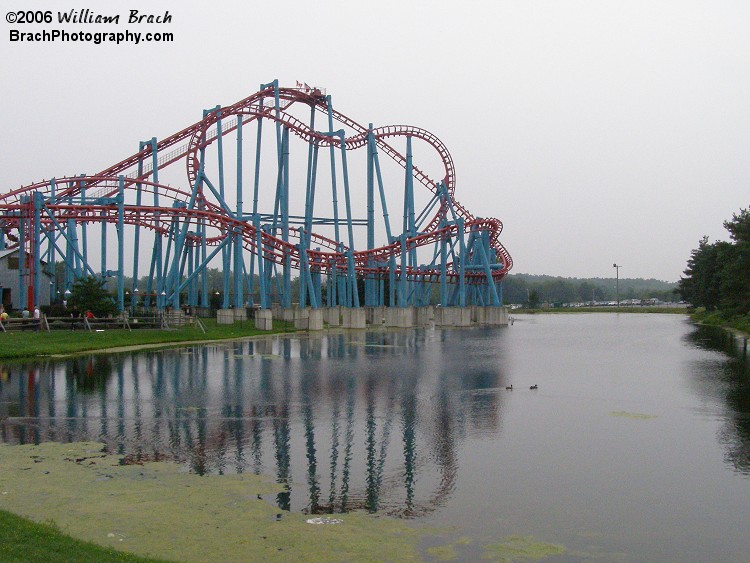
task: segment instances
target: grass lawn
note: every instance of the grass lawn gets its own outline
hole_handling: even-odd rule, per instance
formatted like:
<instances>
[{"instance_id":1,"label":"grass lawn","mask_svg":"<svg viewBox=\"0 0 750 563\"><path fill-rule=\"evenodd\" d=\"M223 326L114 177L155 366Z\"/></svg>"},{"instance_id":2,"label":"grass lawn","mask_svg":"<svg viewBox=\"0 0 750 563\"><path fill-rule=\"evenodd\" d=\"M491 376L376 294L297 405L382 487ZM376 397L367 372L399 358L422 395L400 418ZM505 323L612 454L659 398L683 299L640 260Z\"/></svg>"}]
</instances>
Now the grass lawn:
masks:
<instances>
[{"instance_id":1,"label":"grass lawn","mask_svg":"<svg viewBox=\"0 0 750 563\"><path fill-rule=\"evenodd\" d=\"M167 345L185 342L228 339L264 335L281 332L294 331L293 324L281 322L274 322L274 331L262 331L255 329L252 320L237 322L231 325L218 325L215 319L206 319L202 321L206 329L205 335L199 328L185 328L169 330L153 329L138 329L131 331L124 329L109 329L99 332L60 330L34 332L32 331L0 332L0 360L40 356L78 353L88 351L130 346L162 344Z\"/></svg>"},{"instance_id":2,"label":"grass lawn","mask_svg":"<svg viewBox=\"0 0 750 563\"><path fill-rule=\"evenodd\" d=\"M0 560L4 562L85 562L91 561L104 562L145 562L154 560L98 546L92 543L76 540L62 533L54 525L38 524L8 512L0 511L0 528L1 532L0 547Z\"/></svg>"}]
</instances>

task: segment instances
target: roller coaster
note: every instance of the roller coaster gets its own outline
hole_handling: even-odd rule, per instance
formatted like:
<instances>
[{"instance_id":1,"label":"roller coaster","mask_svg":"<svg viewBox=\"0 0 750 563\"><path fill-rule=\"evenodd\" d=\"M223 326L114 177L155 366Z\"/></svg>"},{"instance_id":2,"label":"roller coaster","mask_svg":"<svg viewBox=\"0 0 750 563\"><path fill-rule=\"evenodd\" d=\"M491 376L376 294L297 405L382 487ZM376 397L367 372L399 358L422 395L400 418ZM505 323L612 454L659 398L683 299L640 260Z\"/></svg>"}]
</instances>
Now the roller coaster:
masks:
<instances>
[{"instance_id":1,"label":"roller coaster","mask_svg":"<svg viewBox=\"0 0 750 563\"><path fill-rule=\"evenodd\" d=\"M292 306L292 270L297 270L299 307L423 306L438 300L443 306L502 305L501 281L512 268L512 257L498 240L503 226L499 219L474 217L455 197L456 175L453 160L445 145L432 133L415 126L366 127L334 109L330 97L322 89L298 83L296 87L280 87L276 79L233 105L204 110L202 120L168 137L141 142L136 153L96 174L68 176L42 181L0 194L0 250L19 249L20 308L36 303L49 284L50 300L69 293L77 279L90 276L117 279L116 302L120 308L208 307L215 288L221 296L221 308ZM209 287L208 268L221 263L222 289ZM422 169L415 164L415 144L427 155ZM64 279L54 279L54 266L64 263ZM389 206L403 213L395 223L389 214ZM366 207L365 217L354 217L355 207ZM251 191L253 203L247 207L243 199ZM132 277L132 287L125 287L125 276ZM438 172L424 172L430 163ZM396 191L396 201L385 196ZM291 153L304 155L295 162ZM399 190L384 188L395 183Z\"/></svg>"}]
</instances>

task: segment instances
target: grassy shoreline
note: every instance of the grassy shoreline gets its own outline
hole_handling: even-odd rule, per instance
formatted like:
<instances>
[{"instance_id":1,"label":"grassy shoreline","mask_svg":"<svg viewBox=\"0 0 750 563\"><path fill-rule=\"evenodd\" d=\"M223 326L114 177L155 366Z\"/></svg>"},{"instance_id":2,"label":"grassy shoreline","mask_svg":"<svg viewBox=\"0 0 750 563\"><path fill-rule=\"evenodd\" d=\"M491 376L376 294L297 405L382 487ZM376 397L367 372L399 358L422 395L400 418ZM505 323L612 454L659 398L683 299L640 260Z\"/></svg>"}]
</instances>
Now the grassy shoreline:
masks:
<instances>
[{"instance_id":1,"label":"grassy shoreline","mask_svg":"<svg viewBox=\"0 0 750 563\"><path fill-rule=\"evenodd\" d=\"M273 331L262 331L254 328L252 321L245 321L229 325L218 325L215 319L203 320L206 330L205 334L197 328L183 328L171 330L149 329L139 329L131 332L123 329L113 329L100 332L91 332L84 330L69 331L65 330L47 332L43 331L37 332L29 331L0 333L0 361L4 361L49 356L63 356L102 351L124 351L137 348L157 348L187 345L195 343L254 337L294 331L293 325L282 322L274 323Z\"/></svg>"},{"instance_id":2,"label":"grassy shoreline","mask_svg":"<svg viewBox=\"0 0 750 563\"><path fill-rule=\"evenodd\" d=\"M0 510L0 527L3 531L3 539L0 543L0 560L7 562L78 562L83 561L143 563L161 561L156 559L146 558L126 552L104 547L93 543L75 539L65 534L54 524L38 523L4 510Z\"/></svg>"},{"instance_id":3,"label":"grassy shoreline","mask_svg":"<svg viewBox=\"0 0 750 563\"><path fill-rule=\"evenodd\" d=\"M724 329L741 333L750 337L750 315L732 316L726 316L719 311L707 311L702 308L695 311L691 314L691 319L695 322L702 325L719 327Z\"/></svg>"}]
</instances>

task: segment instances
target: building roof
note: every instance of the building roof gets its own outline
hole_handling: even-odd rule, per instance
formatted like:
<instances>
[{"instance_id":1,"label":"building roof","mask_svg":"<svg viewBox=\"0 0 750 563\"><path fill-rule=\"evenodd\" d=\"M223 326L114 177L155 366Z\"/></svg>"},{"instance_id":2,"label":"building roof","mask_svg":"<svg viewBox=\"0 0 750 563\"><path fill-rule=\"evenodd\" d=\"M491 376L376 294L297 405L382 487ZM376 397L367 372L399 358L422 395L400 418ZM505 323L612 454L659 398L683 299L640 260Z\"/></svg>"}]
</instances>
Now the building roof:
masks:
<instances>
[{"instance_id":1,"label":"building roof","mask_svg":"<svg viewBox=\"0 0 750 563\"><path fill-rule=\"evenodd\" d=\"M7 249L0 251L0 260L7 257L8 256L19 251L19 247L14 247L16 248ZM47 272L46 273L43 269L42 273L51 277L53 276ZM42 260L40 264L46 265L46 262Z\"/></svg>"},{"instance_id":2,"label":"building roof","mask_svg":"<svg viewBox=\"0 0 750 563\"><path fill-rule=\"evenodd\" d=\"M18 247L10 249L5 249L1 251L0 252L0 259L4 258L9 255L13 253L18 251Z\"/></svg>"}]
</instances>

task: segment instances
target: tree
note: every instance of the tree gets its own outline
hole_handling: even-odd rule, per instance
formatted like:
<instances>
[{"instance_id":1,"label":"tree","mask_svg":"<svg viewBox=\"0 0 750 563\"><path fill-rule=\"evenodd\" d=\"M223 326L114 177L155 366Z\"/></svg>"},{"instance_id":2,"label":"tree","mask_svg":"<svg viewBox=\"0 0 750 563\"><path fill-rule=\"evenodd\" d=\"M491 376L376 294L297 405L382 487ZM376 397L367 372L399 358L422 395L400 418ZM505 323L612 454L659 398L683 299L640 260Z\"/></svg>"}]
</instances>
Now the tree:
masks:
<instances>
[{"instance_id":1,"label":"tree","mask_svg":"<svg viewBox=\"0 0 750 563\"><path fill-rule=\"evenodd\" d=\"M702 306L710 311L718 309L730 316L743 315L750 313L750 210L742 209L739 213L733 214L732 220L723 223L730 235L732 242L721 241L710 244L705 236L699 242L698 248L692 251L684 272L686 276L680 280L679 291L683 298L697 306Z\"/></svg>"},{"instance_id":2,"label":"tree","mask_svg":"<svg viewBox=\"0 0 750 563\"><path fill-rule=\"evenodd\" d=\"M687 276L679 281L679 290L683 299L695 305L704 307L710 312L719 306L719 275L720 269L718 260L720 243L709 244L708 237L704 236L699 242L698 248L693 250L684 273Z\"/></svg>"},{"instance_id":3,"label":"tree","mask_svg":"<svg viewBox=\"0 0 750 563\"><path fill-rule=\"evenodd\" d=\"M68 308L76 307L83 312L90 310L96 317L105 317L111 314L113 315L117 313L117 307L111 296L105 288L105 281L94 277L88 277L77 280L73 285L68 303Z\"/></svg>"},{"instance_id":4,"label":"tree","mask_svg":"<svg viewBox=\"0 0 750 563\"><path fill-rule=\"evenodd\" d=\"M743 315L750 312L750 211L744 208L737 214L733 214L732 220L724 222L724 226L728 231L733 242L731 245L727 244L720 248L721 253L716 259L723 265L720 274L720 307L730 315Z\"/></svg>"},{"instance_id":5,"label":"tree","mask_svg":"<svg viewBox=\"0 0 750 563\"><path fill-rule=\"evenodd\" d=\"M528 308L529 308L533 309L538 307L539 303L539 295L536 289L533 289L530 293L528 297Z\"/></svg>"}]
</instances>

